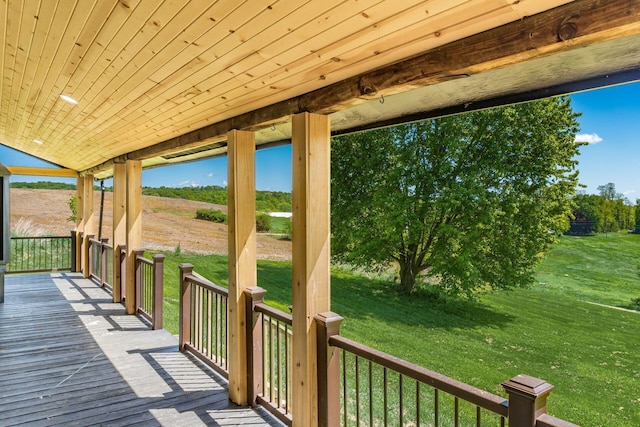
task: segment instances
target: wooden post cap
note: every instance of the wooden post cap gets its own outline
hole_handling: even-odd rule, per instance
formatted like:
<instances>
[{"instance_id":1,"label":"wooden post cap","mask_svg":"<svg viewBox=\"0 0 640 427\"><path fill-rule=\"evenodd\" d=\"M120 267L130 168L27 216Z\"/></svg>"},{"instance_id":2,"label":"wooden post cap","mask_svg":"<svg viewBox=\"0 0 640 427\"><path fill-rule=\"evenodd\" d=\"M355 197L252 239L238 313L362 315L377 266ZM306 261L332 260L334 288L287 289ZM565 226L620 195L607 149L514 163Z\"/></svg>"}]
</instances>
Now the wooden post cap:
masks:
<instances>
[{"instance_id":1,"label":"wooden post cap","mask_svg":"<svg viewBox=\"0 0 640 427\"><path fill-rule=\"evenodd\" d=\"M508 393L516 393L524 396L528 396L534 399L550 393L554 387L545 381L537 378L526 375L519 375L501 384Z\"/></svg>"}]
</instances>

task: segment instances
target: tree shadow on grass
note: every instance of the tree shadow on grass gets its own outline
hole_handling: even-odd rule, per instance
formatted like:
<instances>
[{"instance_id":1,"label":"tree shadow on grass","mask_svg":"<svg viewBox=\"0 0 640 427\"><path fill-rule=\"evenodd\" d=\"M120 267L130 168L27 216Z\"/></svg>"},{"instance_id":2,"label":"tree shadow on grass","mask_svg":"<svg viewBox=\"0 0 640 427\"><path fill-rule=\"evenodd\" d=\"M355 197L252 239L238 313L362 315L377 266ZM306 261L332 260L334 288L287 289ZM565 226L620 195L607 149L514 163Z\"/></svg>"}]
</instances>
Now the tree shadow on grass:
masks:
<instances>
[{"instance_id":1,"label":"tree shadow on grass","mask_svg":"<svg viewBox=\"0 0 640 427\"><path fill-rule=\"evenodd\" d=\"M506 313L497 311L477 301L449 298L429 298L425 295L414 294L408 295L400 293L395 285L388 281L367 278L362 276L333 269L331 291L332 310L346 319L365 320L372 318L384 319L384 321L426 328L459 329L469 329L487 326L501 328L514 321L514 317ZM284 310L291 302L291 265L283 263L258 262L258 285L267 290L265 297L267 304L278 300L277 308Z\"/></svg>"}]
</instances>

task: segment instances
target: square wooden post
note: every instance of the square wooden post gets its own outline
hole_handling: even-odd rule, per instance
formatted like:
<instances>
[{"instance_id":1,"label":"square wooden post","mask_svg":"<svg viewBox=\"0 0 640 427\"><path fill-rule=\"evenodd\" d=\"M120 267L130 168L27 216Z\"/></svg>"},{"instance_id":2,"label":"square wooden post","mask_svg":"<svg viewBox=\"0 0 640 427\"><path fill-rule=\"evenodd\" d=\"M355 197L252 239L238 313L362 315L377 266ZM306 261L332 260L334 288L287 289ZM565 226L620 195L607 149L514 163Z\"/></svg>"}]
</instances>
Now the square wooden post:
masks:
<instances>
[{"instance_id":1,"label":"square wooden post","mask_svg":"<svg viewBox=\"0 0 640 427\"><path fill-rule=\"evenodd\" d=\"M248 400L251 405L255 404L257 396L261 393L264 379L263 372L263 341L263 319L262 314L254 311L255 306L263 302L266 291L259 287L245 289L246 315L246 338L247 362Z\"/></svg>"},{"instance_id":2,"label":"square wooden post","mask_svg":"<svg viewBox=\"0 0 640 427\"><path fill-rule=\"evenodd\" d=\"M142 297L142 263L138 262L138 258L143 258L144 254L144 249L138 248L133 251L134 255L134 271L135 293L135 313L138 313L138 308L144 308Z\"/></svg>"},{"instance_id":3,"label":"square wooden post","mask_svg":"<svg viewBox=\"0 0 640 427\"><path fill-rule=\"evenodd\" d=\"M101 241L100 260L100 283L101 287L105 286L107 279L107 250L106 245L108 245L109 239L107 238L101 238L100 243ZM112 286L114 284L109 284Z\"/></svg>"},{"instance_id":4,"label":"square wooden post","mask_svg":"<svg viewBox=\"0 0 640 427\"><path fill-rule=\"evenodd\" d=\"M90 248L89 239L95 236L95 224L94 201L94 192L93 183L94 179L93 175L85 175L84 177L83 220L83 234L82 269L84 278L90 277L91 270L89 252Z\"/></svg>"},{"instance_id":5,"label":"square wooden post","mask_svg":"<svg viewBox=\"0 0 640 427\"><path fill-rule=\"evenodd\" d=\"M142 239L142 214L141 161L127 160L126 165L126 237L127 259L126 263L125 308L127 314L135 314L137 305L136 297L135 284L136 249L141 247Z\"/></svg>"},{"instance_id":6,"label":"square wooden post","mask_svg":"<svg viewBox=\"0 0 640 427\"><path fill-rule=\"evenodd\" d=\"M114 163L113 188L113 204L112 208L113 224L112 230L113 256L113 302L117 303L121 302L123 297L122 292L122 278L121 252L122 246L126 244L127 229L126 220L126 163Z\"/></svg>"},{"instance_id":7,"label":"square wooden post","mask_svg":"<svg viewBox=\"0 0 640 427\"><path fill-rule=\"evenodd\" d=\"M330 310L330 122L327 116L304 113L293 116L292 123L292 257L292 300L293 304L292 371L292 409L293 425L314 427L318 425L317 364L317 352L316 331L314 320L314 315Z\"/></svg>"},{"instance_id":8,"label":"square wooden post","mask_svg":"<svg viewBox=\"0 0 640 427\"><path fill-rule=\"evenodd\" d=\"M552 385L540 379L525 375L518 375L502 384L509 397L509 427L535 427L537 418L546 412L546 402L549 395L553 389Z\"/></svg>"},{"instance_id":9,"label":"square wooden post","mask_svg":"<svg viewBox=\"0 0 640 427\"><path fill-rule=\"evenodd\" d=\"M324 312L316 315L318 359L318 423L319 427L340 427L340 349L329 346L328 342L330 337L340 333L340 325L343 320L342 317L332 312Z\"/></svg>"},{"instance_id":10,"label":"square wooden post","mask_svg":"<svg viewBox=\"0 0 640 427\"><path fill-rule=\"evenodd\" d=\"M153 257L153 297L152 330L163 329L163 300L164 278L164 264L165 256L161 254L155 254Z\"/></svg>"},{"instance_id":11,"label":"square wooden post","mask_svg":"<svg viewBox=\"0 0 640 427\"><path fill-rule=\"evenodd\" d=\"M247 379L248 371L246 325L246 305L244 289L256 287L257 283L256 249L255 196L255 140L254 133L234 130L228 134L228 248L229 276L228 321L229 359L228 363L229 385L229 399L240 405L254 404L248 401L250 383Z\"/></svg>"},{"instance_id":12,"label":"square wooden post","mask_svg":"<svg viewBox=\"0 0 640 427\"><path fill-rule=\"evenodd\" d=\"M76 227L75 231L76 253L75 267L74 272L81 272L83 267L82 260L83 245L82 244L83 240L84 220L84 184L85 182L83 177L78 177L76 180Z\"/></svg>"},{"instance_id":13,"label":"square wooden post","mask_svg":"<svg viewBox=\"0 0 640 427\"><path fill-rule=\"evenodd\" d=\"M180 276L180 296L179 319L179 350L184 353L185 349L185 344L191 344L191 283L185 280L185 278L193 273L194 265L187 263L179 264Z\"/></svg>"}]
</instances>

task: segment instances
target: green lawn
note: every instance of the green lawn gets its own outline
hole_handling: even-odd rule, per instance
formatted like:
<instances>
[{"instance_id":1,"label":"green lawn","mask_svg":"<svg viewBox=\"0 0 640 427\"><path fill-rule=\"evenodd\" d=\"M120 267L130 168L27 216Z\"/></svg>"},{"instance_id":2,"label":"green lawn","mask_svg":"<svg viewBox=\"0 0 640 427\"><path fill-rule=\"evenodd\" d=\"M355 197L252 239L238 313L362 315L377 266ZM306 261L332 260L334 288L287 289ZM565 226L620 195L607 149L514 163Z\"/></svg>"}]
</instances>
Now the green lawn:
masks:
<instances>
[{"instance_id":1,"label":"green lawn","mask_svg":"<svg viewBox=\"0 0 640 427\"><path fill-rule=\"evenodd\" d=\"M585 426L639 426L640 420L640 314L597 305L629 306L632 298L640 297L640 235L610 234L608 236L564 237L539 267L537 284L531 288L487 294L476 302L454 301L433 301L401 295L390 289L388 282L368 278L350 271L336 269L332 270L332 310L345 317L342 332L345 336L493 393L504 395L500 383L518 374L526 374L542 378L555 386L548 403L549 413ZM165 314L167 330L177 331L178 265L181 261L194 263L196 271L220 285L226 286L227 257L179 255L168 255L166 262ZM258 267L258 281L267 291L267 302L284 311L290 303L291 263L260 261Z\"/></svg>"}]
</instances>

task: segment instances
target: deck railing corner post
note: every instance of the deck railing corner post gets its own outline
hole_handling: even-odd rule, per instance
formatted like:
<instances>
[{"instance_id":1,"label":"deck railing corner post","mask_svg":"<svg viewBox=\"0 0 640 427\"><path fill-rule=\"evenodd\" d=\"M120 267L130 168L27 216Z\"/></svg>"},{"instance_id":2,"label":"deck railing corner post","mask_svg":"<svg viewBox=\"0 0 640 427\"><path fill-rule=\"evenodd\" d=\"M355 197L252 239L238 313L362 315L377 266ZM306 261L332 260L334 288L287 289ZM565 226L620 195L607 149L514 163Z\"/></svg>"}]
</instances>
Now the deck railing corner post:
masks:
<instances>
[{"instance_id":1,"label":"deck railing corner post","mask_svg":"<svg viewBox=\"0 0 640 427\"><path fill-rule=\"evenodd\" d=\"M552 385L543 380L525 375L519 375L501 384L509 396L508 427L535 427L537 418L546 412L546 402L549 395L553 389Z\"/></svg>"},{"instance_id":2,"label":"deck railing corner post","mask_svg":"<svg viewBox=\"0 0 640 427\"><path fill-rule=\"evenodd\" d=\"M154 330L163 328L163 299L164 277L164 264L165 256L162 254L155 254L153 257L153 275L154 273L152 292L153 292L152 301L153 301L152 326Z\"/></svg>"},{"instance_id":3,"label":"deck railing corner post","mask_svg":"<svg viewBox=\"0 0 640 427\"><path fill-rule=\"evenodd\" d=\"M192 274L194 267L192 264L185 263L179 265L180 275L180 298L179 321L179 349L184 353L186 344L191 342L191 283L185 279L186 277Z\"/></svg>"},{"instance_id":4,"label":"deck railing corner post","mask_svg":"<svg viewBox=\"0 0 640 427\"><path fill-rule=\"evenodd\" d=\"M325 312L315 315L317 346L318 421L318 427L336 427L340 425L340 374L339 349L329 345L329 337L340 334L340 325L344 318L332 312Z\"/></svg>"},{"instance_id":5,"label":"deck railing corner post","mask_svg":"<svg viewBox=\"0 0 640 427\"><path fill-rule=\"evenodd\" d=\"M142 288L141 290L142 282L142 265L138 258L142 258L144 255L144 249L139 248L133 250L134 256L134 280L135 290L134 313L138 313L138 308L141 304Z\"/></svg>"},{"instance_id":6,"label":"deck railing corner post","mask_svg":"<svg viewBox=\"0 0 640 427\"><path fill-rule=\"evenodd\" d=\"M83 273L84 278L89 278L91 275L91 271L93 260L93 256L91 247L92 245L91 241L96 236L92 234L85 234L83 237L83 252L82 257L83 260L81 268Z\"/></svg>"},{"instance_id":7,"label":"deck railing corner post","mask_svg":"<svg viewBox=\"0 0 640 427\"><path fill-rule=\"evenodd\" d=\"M262 314L255 311L256 304L263 303L266 291L259 287L253 287L244 289L246 296L245 300L246 306L246 340L247 382L247 398L250 405L255 406L257 397L261 391L263 382L263 370L262 351L263 347L262 338Z\"/></svg>"},{"instance_id":8,"label":"deck railing corner post","mask_svg":"<svg viewBox=\"0 0 640 427\"><path fill-rule=\"evenodd\" d=\"M72 230L70 231L71 237L71 269L70 267L71 272L77 272L77 265L76 261L77 253L77 239L78 239L76 230Z\"/></svg>"},{"instance_id":9,"label":"deck railing corner post","mask_svg":"<svg viewBox=\"0 0 640 427\"><path fill-rule=\"evenodd\" d=\"M100 247L101 250L100 255L100 282L101 288L105 286L107 279L107 247L109 239L105 237L100 239L101 244Z\"/></svg>"}]
</instances>

